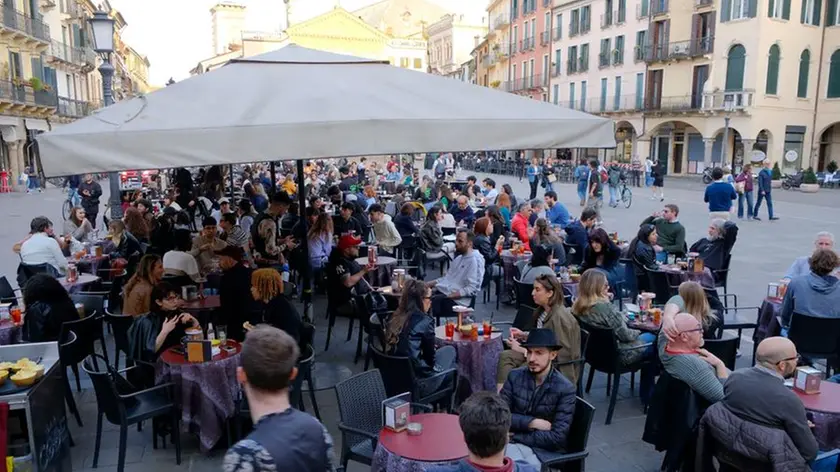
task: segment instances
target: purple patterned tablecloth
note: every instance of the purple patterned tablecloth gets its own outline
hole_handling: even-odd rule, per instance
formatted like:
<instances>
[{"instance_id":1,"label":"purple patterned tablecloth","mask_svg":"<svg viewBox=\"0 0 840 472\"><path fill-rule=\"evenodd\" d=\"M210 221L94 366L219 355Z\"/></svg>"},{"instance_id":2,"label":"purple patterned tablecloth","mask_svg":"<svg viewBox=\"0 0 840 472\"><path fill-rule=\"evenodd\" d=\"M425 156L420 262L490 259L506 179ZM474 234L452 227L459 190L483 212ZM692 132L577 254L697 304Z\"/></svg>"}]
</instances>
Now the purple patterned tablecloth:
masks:
<instances>
[{"instance_id":1,"label":"purple patterned tablecloth","mask_svg":"<svg viewBox=\"0 0 840 472\"><path fill-rule=\"evenodd\" d=\"M812 430L821 451L829 451L840 447L840 414L835 414L809 410L805 408L809 412L813 414L813 422L815 426Z\"/></svg>"},{"instance_id":2,"label":"purple patterned tablecloth","mask_svg":"<svg viewBox=\"0 0 840 472\"><path fill-rule=\"evenodd\" d=\"M5 321L0 324L0 346L3 346L16 344L20 344L21 340L21 331L20 326L14 324L11 322Z\"/></svg>"},{"instance_id":3,"label":"purple patterned tablecloth","mask_svg":"<svg viewBox=\"0 0 840 472\"><path fill-rule=\"evenodd\" d=\"M100 277L90 274L80 273L77 278L74 282L68 282L66 277L63 276L58 279L62 286L71 294L76 293L80 291L86 286L92 283L99 281Z\"/></svg>"},{"instance_id":4,"label":"purple patterned tablecloth","mask_svg":"<svg viewBox=\"0 0 840 472\"><path fill-rule=\"evenodd\" d=\"M157 366L156 383L174 382L176 390L176 402L180 405L182 412L182 429L188 432L192 430L198 433L202 452L209 452L222 437L225 431L225 422L235 414L235 400L239 390L236 373L240 358L238 353L225 358L202 363L169 363L159 360Z\"/></svg>"},{"instance_id":5,"label":"purple patterned tablecloth","mask_svg":"<svg viewBox=\"0 0 840 472\"><path fill-rule=\"evenodd\" d=\"M700 283L704 288L711 289L715 289L715 283L714 278L709 268L705 266L702 273L698 272L671 269L663 266L661 270L667 274L672 285L678 285L683 282L692 281Z\"/></svg>"},{"instance_id":6,"label":"purple patterned tablecloth","mask_svg":"<svg viewBox=\"0 0 840 472\"><path fill-rule=\"evenodd\" d=\"M504 275L504 282L506 287L515 287L513 280L516 274L517 274L516 263L520 261L529 261L531 257L531 254L518 254L514 255L510 250L504 250L501 254L502 263Z\"/></svg>"},{"instance_id":7,"label":"purple patterned tablecloth","mask_svg":"<svg viewBox=\"0 0 840 472\"><path fill-rule=\"evenodd\" d=\"M418 461L401 457L392 453L381 444L377 444L372 463L371 472L423 472L437 466L453 464L459 461L449 462L430 462Z\"/></svg>"},{"instance_id":8,"label":"purple patterned tablecloth","mask_svg":"<svg viewBox=\"0 0 840 472\"><path fill-rule=\"evenodd\" d=\"M504 348L500 332L495 332L489 340L480 335L477 340L459 340L460 336L457 332L454 339L445 338L445 326L436 327L436 346L452 345L456 350L457 356L458 374L468 382L472 393L483 390L496 391L496 376L500 355Z\"/></svg>"}]
</instances>

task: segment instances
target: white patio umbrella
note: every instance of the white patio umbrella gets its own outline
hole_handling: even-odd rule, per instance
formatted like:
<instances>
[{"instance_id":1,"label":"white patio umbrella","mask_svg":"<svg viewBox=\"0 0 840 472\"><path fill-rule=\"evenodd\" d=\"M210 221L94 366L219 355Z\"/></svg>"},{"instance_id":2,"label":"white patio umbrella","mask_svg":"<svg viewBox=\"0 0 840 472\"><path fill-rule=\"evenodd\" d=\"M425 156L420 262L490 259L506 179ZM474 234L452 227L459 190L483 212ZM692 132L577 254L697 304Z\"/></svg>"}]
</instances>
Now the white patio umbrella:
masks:
<instances>
[{"instance_id":1,"label":"white patio umbrella","mask_svg":"<svg viewBox=\"0 0 840 472\"><path fill-rule=\"evenodd\" d=\"M86 118L41 135L38 139L43 168L47 176L143 169L151 169L243 163L265 160L285 160L426 152L571 148L579 147L606 148L615 147L614 128L610 120L511 94L446 78L394 67L382 62L288 45L278 50L250 58L234 60L226 66L142 96L110 106Z\"/></svg>"}]
</instances>

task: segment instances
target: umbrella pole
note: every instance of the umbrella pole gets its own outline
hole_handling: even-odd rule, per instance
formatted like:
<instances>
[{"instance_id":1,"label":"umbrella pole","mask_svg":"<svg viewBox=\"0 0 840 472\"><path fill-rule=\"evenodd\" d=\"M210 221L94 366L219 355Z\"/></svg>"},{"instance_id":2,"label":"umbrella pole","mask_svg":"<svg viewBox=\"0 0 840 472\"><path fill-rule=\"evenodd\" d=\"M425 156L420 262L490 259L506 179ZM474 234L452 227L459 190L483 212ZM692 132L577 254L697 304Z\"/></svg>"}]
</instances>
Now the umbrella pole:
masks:
<instances>
[{"instance_id":1,"label":"umbrella pole","mask_svg":"<svg viewBox=\"0 0 840 472\"><path fill-rule=\"evenodd\" d=\"M275 168L275 162L271 160L270 164L271 184L271 195L274 195L276 192L276 181L277 181L276 177Z\"/></svg>"},{"instance_id":2,"label":"umbrella pole","mask_svg":"<svg viewBox=\"0 0 840 472\"><path fill-rule=\"evenodd\" d=\"M229 184L230 182L229 197L232 203L234 199L234 173L233 164L229 165Z\"/></svg>"},{"instance_id":3,"label":"umbrella pole","mask_svg":"<svg viewBox=\"0 0 840 472\"><path fill-rule=\"evenodd\" d=\"M308 223L305 215L306 199L304 193L304 161L300 159L296 161L299 211L300 223L302 226L302 234L308 235ZM302 284L302 301L304 305L304 320L311 322L314 318L310 315L311 307L311 290L312 284L310 267L308 263L303 263L300 271ZM303 256L304 260L308 262L308 238L305 236L300 242L300 252ZM274 163L271 163L273 173Z\"/></svg>"}]
</instances>

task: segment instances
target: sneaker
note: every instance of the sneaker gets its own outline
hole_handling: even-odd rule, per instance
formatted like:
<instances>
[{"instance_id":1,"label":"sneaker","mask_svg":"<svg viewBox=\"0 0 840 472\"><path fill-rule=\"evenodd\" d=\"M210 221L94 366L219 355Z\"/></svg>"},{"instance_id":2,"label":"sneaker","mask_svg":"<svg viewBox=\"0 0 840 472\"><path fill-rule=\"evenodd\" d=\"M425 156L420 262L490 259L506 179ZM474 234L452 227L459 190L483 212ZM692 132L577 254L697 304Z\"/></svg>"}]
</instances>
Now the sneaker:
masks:
<instances>
[{"instance_id":1,"label":"sneaker","mask_svg":"<svg viewBox=\"0 0 840 472\"><path fill-rule=\"evenodd\" d=\"M752 219L756 221L761 221L761 218L760 218L756 216L752 217Z\"/></svg>"},{"instance_id":2,"label":"sneaker","mask_svg":"<svg viewBox=\"0 0 840 472\"><path fill-rule=\"evenodd\" d=\"M770 217L769 220L772 221L779 220L779 217Z\"/></svg>"},{"instance_id":3,"label":"sneaker","mask_svg":"<svg viewBox=\"0 0 840 472\"><path fill-rule=\"evenodd\" d=\"M660 198L660 202L664 202L664 196L663 196L661 197Z\"/></svg>"}]
</instances>

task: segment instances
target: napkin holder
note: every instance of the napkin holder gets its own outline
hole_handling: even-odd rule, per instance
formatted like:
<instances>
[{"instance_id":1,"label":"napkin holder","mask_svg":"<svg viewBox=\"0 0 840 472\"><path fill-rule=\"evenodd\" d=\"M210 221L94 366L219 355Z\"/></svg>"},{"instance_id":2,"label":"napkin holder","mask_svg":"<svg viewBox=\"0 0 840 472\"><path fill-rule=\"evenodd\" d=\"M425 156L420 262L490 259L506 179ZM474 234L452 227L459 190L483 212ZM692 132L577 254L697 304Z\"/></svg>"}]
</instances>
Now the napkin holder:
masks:
<instances>
[{"instance_id":1,"label":"napkin holder","mask_svg":"<svg viewBox=\"0 0 840 472\"><path fill-rule=\"evenodd\" d=\"M806 366L796 368L794 380L793 388L801 393L810 394L816 394L820 393L820 386L822 375L821 371L812 367Z\"/></svg>"},{"instance_id":2,"label":"napkin holder","mask_svg":"<svg viewBox=\"0 0 840 472\"><path fill-rule=\"evenodd\" d=\"M384 419L383 424L386 429L396 432L400 432L406 429L409 423L410 413L410 403L405 396L402 395L388 399L383 402L383 413Z\"/></svg>"},{"instance_id":3,"label":"napkin holder","mask_svg":"<svg viewBox=\"0 0 840 472\"><path fill-rule=\"evenodd\" d=\"M208 362L212 357L212 343L208 340L204 340L202 341L187 341L186 348L187 361L193 363Z\"/></svg>"}]
</instances>

